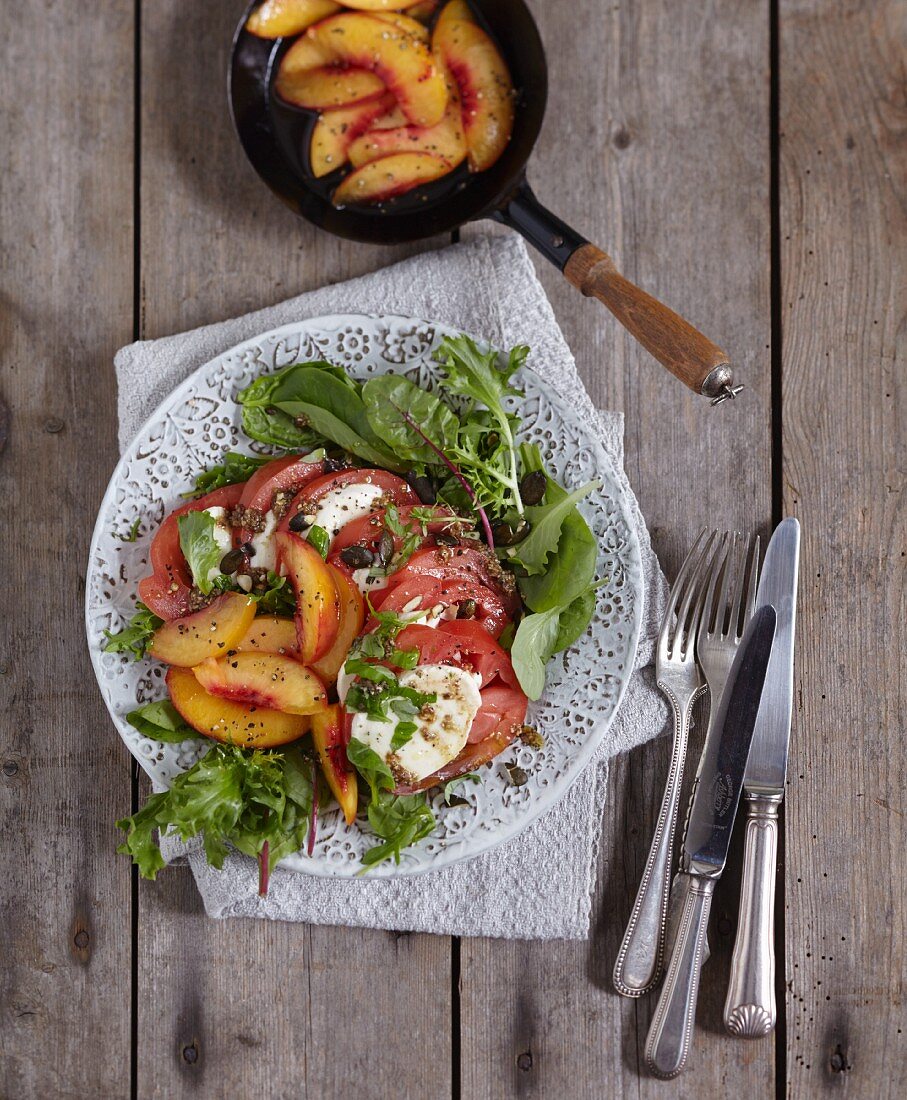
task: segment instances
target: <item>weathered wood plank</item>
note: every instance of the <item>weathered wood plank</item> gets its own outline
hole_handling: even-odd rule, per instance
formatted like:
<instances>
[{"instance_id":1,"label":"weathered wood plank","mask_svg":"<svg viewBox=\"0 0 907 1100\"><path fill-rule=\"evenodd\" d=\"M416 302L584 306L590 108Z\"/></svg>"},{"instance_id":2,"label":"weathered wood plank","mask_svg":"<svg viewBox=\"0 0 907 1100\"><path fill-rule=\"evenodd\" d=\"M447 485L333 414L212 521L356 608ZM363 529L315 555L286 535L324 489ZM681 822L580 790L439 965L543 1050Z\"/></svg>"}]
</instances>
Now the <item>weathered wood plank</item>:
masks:
<instances>
[{"instance_id":1,"label":"weathered wood plank","mask_svg":"<svg viewBox=\"0 0 907 1100\"><path fill-rule=\"evenodd\" d=\"M6 1097L126 1096L129 1089L130 871L115 851L114 820L130 807L130 769L107 722L84 643L83 604L87 546L97 506L116 456L112 354L132 333L133 4L114 0L101 10L49 3L5 6L5 27L0 46L0 122L5 148L0 200L3 263L0 267L0 389L9 417L0 447L0 488L10 518L4 537L3 643L0 658L0 927L0 1094Z\"/></svg>"},{"instance_id":2,"label":"weathered wood plank","mask_svg":"<svg viewBox=\"0 0 907 1100\"><path fill-rule=\"evenodd\" d=\"M214 923L203 916L189 872L174 868L140 893L138 1090L140 1096L338 1096L352 1080L372 1095L415 1096L421 1081L431 1079L442 1094L449 1089L451 1059L450 1020L450 950L449 939L249 921ZM170 0L142 8L142 335L161 335L259 307L304 290L366 272L404 254L340 242L302 223L271 196L246 163L230 123L223 89L232 30L244 4L194 7Z\"/></svg>"},{"instance_id":3,"label":"weathered wood plank","mask_svg":"<svg viewBox=\"0 0 907 1100\"><path fill-rule=\"evenodd\" d=\"M540 260L540 274L596 404L626 412L627 466L667 573L672 576L698 528L705 524L766 528L770 519L768 5L738 3L700 7L661 2L607 8L585 0L566 19L556 6L533 4L549 57L551 94L545 127L528 173L540 199L613 255L626 274L676 308L731 352L748 387L744 401L716 409L689 393L637 347L596 303L583 300ZM610 971L638 882L667 769L667 744L647 746L612 765L600 858L595 930L589 944L510 944L472 940L461 947L463 1097L537 1096L608 1097L664 1095L664 1086L639 1075L653 999L632 1004L611 992ZM738 1044L721 1035L720 1010L724 998L736 911L732 880L716 904L711 939L713 955L704 973L698 1026L689 1072L670 1086L671 1096L739 1095L768 1096L774 1092L773 1043Z\"/></svg>"},{"instance_id":4,"label":"weathered wood plank","mask_svg":"<svg viewBox=\"0 0 907 1100\"><path fill-rule=\"evenodd\" d=\"M907 901L904 855L907 840L904 635L907 516L905 509L905 290L907 286L907 145L904 140L904 59L907 54L907 9L902 2L822 3L788 0L781 4L781 179L784 508L802 519L803 535L796 708L787 800L786 925L789 1096L837 1095L893 1097L904 1095Z\"/></svg>"}]
</instances>

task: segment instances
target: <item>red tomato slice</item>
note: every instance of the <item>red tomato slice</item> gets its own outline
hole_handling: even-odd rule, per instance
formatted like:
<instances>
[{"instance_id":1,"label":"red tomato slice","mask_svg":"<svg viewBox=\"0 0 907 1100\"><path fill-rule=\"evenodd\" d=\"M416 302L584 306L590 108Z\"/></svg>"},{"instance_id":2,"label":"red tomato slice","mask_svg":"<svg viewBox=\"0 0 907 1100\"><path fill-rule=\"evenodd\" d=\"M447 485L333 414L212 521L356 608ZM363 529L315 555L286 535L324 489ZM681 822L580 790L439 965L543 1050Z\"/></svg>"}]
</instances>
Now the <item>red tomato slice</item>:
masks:
<instances>
[{"instance_id":1,"label":"red tomato slice","mask_svg":"<svg viewBox=\"0 0 907 1100\"><path fill-rule=\"evenodd\" d=\"M152 540L149 559L152 574L139 582L139 598L157 615L166 620L182 617L190 612L189 598L193 579L180 549L178 521L180 515L217 506L229 509L239 504L246 482L222 487L178 507L166 517Z\"/></svg>"},{"instance_id":2,"label":"red tomato slice","mask_svg":"<svg viewBox=\"0 0 907 1100\"><path fill-rule=\"evenodd\" d=\"M380 590L369 595L373 606L378 610L393 611L398 614L431 608L439 604L445 607L470 599L476 602L476 620L496 639L510 620L500 596L491 589L472 581L453 578L444 579L427 575L417 575L411 577L389 590ZM366 625L366 630L374 629L375 623L373 617Z\"/></svg>"},{"instance_id":3,"label":"red tomato slice","mask_svg":"<svg viewBox=\"0 0 907 1100\"><path fill-rule=\"evenodd\" d=\"M323 464L321 460L309 461L307 456L289 455L274 460L259 468L245 484L245 488L239 502L242 507L266 512L272 507L274 495L279 491L291 491L295 493L317 478L323 476ZM239 533L237 542L240 545L253 537L254 532L244 528Z\"/></svg>"},{"instance_id":4,"label":"red tomato slice","mask_svg":"<svg viewBox=\"0 0 907 1100\"><path fill-rule=\"evenodd\" d=\"M461 663L469 665L481 678L483 689L493 681L499 678L506 686L519 690L519 684L509 654L496 643L483 625L475 620L446 620L431 632L436 634L440 633L456 640L461 656Z\"/></svg>"},{"instance_id":5,"label":"red tomato slice","mask_svg":"<svg viewBox=\"0 0 907 1100\"><path fill-rule=\"evenodd\" d=\"M457 757L436 772L412 786L402 786L395 789L395 794L410 794L433 787L470 772L493 759L512 743L520 730L520 723L515 722L508 725L502 722L496 732L475 743L468 743Z\"/></svg>"},{"instance_id":6,"label":"red tomato slice","mask_svg":"<svg viewBox=\"0 0 907 1100\"><path fill-rule=\"evenodd\" d=\"M354 468L323 475L312 480L295 497L290 508L279 524L278 530L287 531L291 519L302 510L312 510L306 507L318 503L328 492L346 485L363 483L376 485L381 488L383 493L399 507L419 504L419 498L404 480L395 475L383 470L366 468L362 469Z\"/></svg>"},{"instance_id":7,"label":"red tomato slice","mask_svg":"<svg viewBox=\"0 0 907 1100\"><path fill-rule=\"evenodd\" d=\"M473 722L468 738L468 744L477 744L491 737L497 737L499 733L511 734L522 726L525 720L529 700L520 689L498 683L481 690L482 705Z\"/></svg>"},{"instance_id":8,"label":"red tomato slice","mask_svg":"<svg viewBox=\"0 0 907 1100\"><path fill-rule=\"evenodd\" d=\"M426 547L414 553L407 563L390 579L390 588L405 582L413 575L426 575L444 579L471 580L498 593L508 614L512 616L519 610L520 600L515 588L508 591L499 578L496 560L485 548L479 548L474 545L462 545L455 547Z\"/></svg>"},{"instance_id":9,"label":"red tomato slice","mask_svg":"<svg viewBox=\"0 0 907 1100\"><path fill-rule=\"evenodd\" d=\"M339 559L340 551L354 545L360 545L374 551L386 529L384 522L384 510L380 509L367 516L356 519L345 525L331 543L331 553L329 559L332 564L349 572L352 569ZM454 513L443 505L433 506L439 518L423 524L428 532L424 540L425 545L434 544L433 532L443 531ZM400 522L404 527L418 530L418 521L412 518L413 507L427 507L423 505L398 505L398 515ZM392 535L395 554L399 551L405 536Z\"/></svg>"}]
</instances>

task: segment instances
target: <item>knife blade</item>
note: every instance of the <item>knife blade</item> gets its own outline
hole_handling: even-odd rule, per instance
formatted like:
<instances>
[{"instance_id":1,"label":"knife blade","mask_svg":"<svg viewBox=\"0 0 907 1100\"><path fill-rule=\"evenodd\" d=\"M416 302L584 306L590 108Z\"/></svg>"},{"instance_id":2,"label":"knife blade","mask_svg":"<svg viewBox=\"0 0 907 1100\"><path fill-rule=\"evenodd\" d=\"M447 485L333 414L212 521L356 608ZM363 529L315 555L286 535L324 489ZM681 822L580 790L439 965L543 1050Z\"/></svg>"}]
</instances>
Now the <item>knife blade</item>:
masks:
<instances>
[{"instance_id":1,"label":"knife blade","mask_svg":"<svg viewBox=\"0 0 907 1100\"><path fill-rule=\"evenodd\" d=\"M776 634L744 782L747 814L739 921L724 1012L725 1027L734 1035L744 1038L758 1038L770 1033L776 1022L774 939L774 902L778 836L778 815L784 791L789 746L793 691L793 666L800 537L800 527L796 518L788 518L777 527L769 543L757 592L757 606L770 603L777 612Z\"/></svg>"},{"instance_id":2,"label":"knife blade","mask_svg":"<svg viewBox=\"0 0 907 1100\"><path fill-rule=\"evenodd\" d=\"M686 824L679 888L683 904L668 969L646 1042L645 1061L650 1071L660 1078L672 1078L683 1070L691 1041L711 898L727 857L774 638L776 617L774 608L769 605L756 610L748 625L736 654L700 760Z\"/></svg>"}]
</instances>

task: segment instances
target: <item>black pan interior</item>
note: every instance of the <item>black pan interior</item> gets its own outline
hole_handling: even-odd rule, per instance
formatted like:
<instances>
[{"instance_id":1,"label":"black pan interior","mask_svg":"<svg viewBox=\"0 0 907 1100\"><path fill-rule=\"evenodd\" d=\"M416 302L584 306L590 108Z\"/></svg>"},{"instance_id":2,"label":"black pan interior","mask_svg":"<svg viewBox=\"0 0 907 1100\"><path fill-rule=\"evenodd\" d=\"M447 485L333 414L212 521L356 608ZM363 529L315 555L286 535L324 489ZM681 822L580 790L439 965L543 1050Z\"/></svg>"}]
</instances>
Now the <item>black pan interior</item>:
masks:
<instances>
[{"instance_id":1,"label":"black pan interior","mask_svg":"<svg viewBox=\"0 0 907 1100\"><path fill-rule=\"evenodd\" d=\"M229 90L231 109L236 129L250 162L267 185L298 214L338 236L363 242L398 243L446 233L469 220L488 215L503 204L518 183L541 126L547 95L547 66L538 30L523 0L469 0L472 7L496 41L510 69L518 95L513 136L503 155L489 170L472 176L464 165L450 175L380 206L337 209L330 204L330 194L341 176L339 172L316 181L309 170L306 151L317 114L284 105L270 90L279 61L292 40L272 42L258 38L244 31L245 15L236 33L232 51Z\"/></svg>"}]
</instances>

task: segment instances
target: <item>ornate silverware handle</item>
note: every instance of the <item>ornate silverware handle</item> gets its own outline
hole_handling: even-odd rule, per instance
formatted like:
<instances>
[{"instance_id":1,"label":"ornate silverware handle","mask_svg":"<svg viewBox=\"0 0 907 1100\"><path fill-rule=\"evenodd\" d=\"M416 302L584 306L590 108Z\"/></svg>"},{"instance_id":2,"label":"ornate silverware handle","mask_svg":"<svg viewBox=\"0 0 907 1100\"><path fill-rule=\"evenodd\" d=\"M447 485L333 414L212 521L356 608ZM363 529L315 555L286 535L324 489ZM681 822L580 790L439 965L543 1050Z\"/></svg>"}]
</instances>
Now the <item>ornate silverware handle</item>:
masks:
<instances>
[{"instance_id":1,"label":"ornate silverware handle","mask_svg":"<svg viewBox=\"0 0 907 1100\"><path fill-rule=\"evenodd\" d=\"M684 1068L691 1044L701 969L704 959L709 911L717 879L691 875L682 875L689 883L666 976L647 1038L645 1050L645 1063L650 1072L660 1078L669 1079L678 1075Z\"/></svg>"},{"instance_id":2,"label":"ornate silverware handle","mask_svg":"<svg viewBox=\"0 0 907 1100\"><path fill-rule=\"evenodd\" d=\"M616 990L624 996L639 997L653 988L661 977L664 957L665 932L672 876L672 854L678 806L689 734L690 716L693 699L680 700L668 692L674 711L675 726L671 762L657 822L644 870L614 968L613 981Z\"/></svg>"},{"instance_id":3,"label":"ornate silverware handle","mask_svg":"<svg viewBox=\"0 0 907 1100\"><path fill-rule=\"evenodd\" d=\"M742 1038L759 1038L768 1034L775 1026L776 1018L773 919L778 837L778 818L781 796L747 796L748 816L746 827L744 863L738 928L733 952L729 987L724 1009L724 1023L729 1032Z\"/></svg>"}]
</instances>

